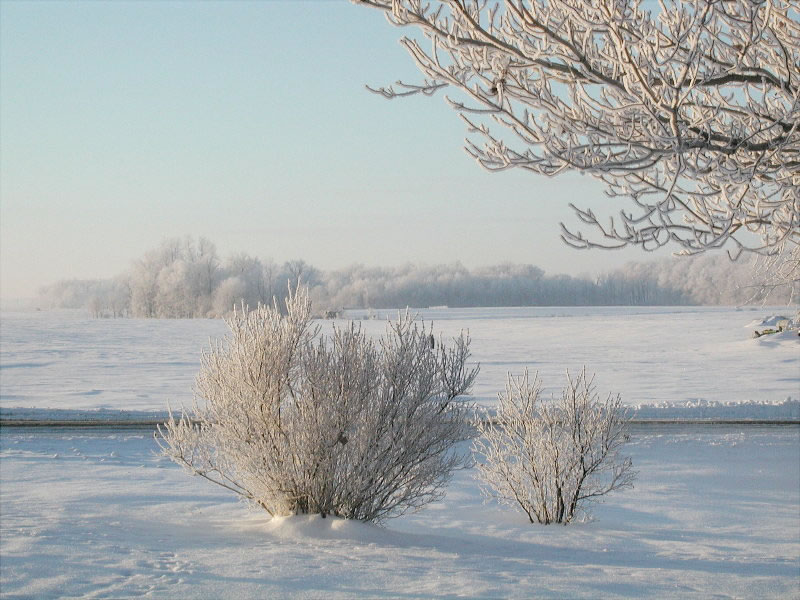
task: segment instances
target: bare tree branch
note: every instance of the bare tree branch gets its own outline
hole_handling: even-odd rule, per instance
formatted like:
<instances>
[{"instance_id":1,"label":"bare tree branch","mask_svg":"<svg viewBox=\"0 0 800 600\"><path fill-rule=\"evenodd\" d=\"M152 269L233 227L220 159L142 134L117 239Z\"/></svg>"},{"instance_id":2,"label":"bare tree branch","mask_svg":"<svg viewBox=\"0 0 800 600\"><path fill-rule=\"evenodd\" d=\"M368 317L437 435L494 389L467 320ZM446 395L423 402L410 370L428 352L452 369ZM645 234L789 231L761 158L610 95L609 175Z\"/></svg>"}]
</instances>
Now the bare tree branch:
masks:
<instances>
[{"instance_id":1,"label":"bare tree branch","mask_svg":"<svg viewBox=\"0 0 800 600\"><path fill-rule=\"evenodd\" d=\"M669 246L686 255L731 246L740 252L778 255L800 243L800 5L788 0L660 0L659 10L645 10L640 0L352 0L383 11L390 24L415 27L432 43L429 51L408 36L400 40L426 79L420 86L400 83L398 92L386 87L377 91L387 97L434 93L446 86L458 90L465 99L448 99L465 120L470 134L466 150L483 167L494 172L516 167L551 177L571 170L588 173L605 183L608 196L629 198L632 207L605 227L591 209L576 209L579 219L599 232L599 238L563 227L562 239L575 248L638 246L646 250Z\"/></svg>"}]
</instances>

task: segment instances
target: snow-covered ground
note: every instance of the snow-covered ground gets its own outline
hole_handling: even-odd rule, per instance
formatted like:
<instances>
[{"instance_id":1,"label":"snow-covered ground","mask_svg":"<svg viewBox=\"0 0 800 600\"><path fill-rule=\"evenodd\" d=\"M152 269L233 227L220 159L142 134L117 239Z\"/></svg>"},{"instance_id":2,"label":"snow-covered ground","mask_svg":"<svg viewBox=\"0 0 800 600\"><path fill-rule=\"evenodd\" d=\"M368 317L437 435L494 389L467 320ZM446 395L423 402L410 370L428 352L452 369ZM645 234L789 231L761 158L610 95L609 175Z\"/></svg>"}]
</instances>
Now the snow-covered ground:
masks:
<instances>
[{"instance_id":1,"label":"snow-covered ground","mask_svg":"<svg viewBox=\"0 0 800 600\"><path fill-rule=\"evenodd\" d=\"M646 418L711 418L800 419L800 337L787 333L753 338L750 323L781 310L680 307L540 307L535 308L427 309L417 312L447 338L465 328L471 335L473 360L482 366L473 392L476 402L493 406L509 371L519 374L526 368L539 371L548 394L563 387L565 369L576 371L585 366L596 374L597 391L621 393L623 402L634 407L644 405ZM169 402L174 407L191 403L192 384L199 367L200 353L212 339L225 335L226 325L220 320L190 320L90 319L83 312L3 312L0 330L0 409L22 408L86 410L90 409L163 411ZM362 321L366 331L377 336L384 332L386 317L396 316L396 311L378 311L375 319ZM350 311L349 317L362 318L367 311Z\"/></svg>"},{"instance_id":2,"label":"snow-covered ground","mask_svg":"<svg viewBox=\"0 0 800 600\"><path fill-rule=\"evenodd\" d=\"M3 598L123 597L198 598L415 598L419 597L522 598L800 598L800 430L797 426L651 425L634 426L629 452L640 475L634 489L609 496L604 504L594 506L594 520L565 526L531 526L520 512L482 501L471 471L458 471L443 501L379 527L315 516L270 521L265 513L250 510L222 489L187 475L155 453L156 446L150 431L3 428L0 438L0 588Z\"/></svg>"},{"instance_id":3,"label":"snow-covered ground","mask_svg":"<svg viewBox=\"0 0 800 600\"><path fill-rule=\"evenodd\" d=\"M800 598L800 425L666 425L634 424L629 452L640 475L634 489L612 495L594 509L594 520L565 526L531 526L519 512L482 500L470 470L457 472L443 501L379 527L315 516L270 520L265 513L250 510L221 488L188 476L158 454L152 429L5 427L0 428L0 597L90 597L233 598L272 597L504 597L585 597ZM641 418L800 419L800 343L795 335L772 335L753 339L747 325L776 312L710 308L591 308L421 310L445 336L470 329L474 361L482 363L474 399L491 407L508 371L538 370L552 391L561 386L564 368L594 370L600 391L620 392ZM3 419L144 419L161 415L166 404L189 403L201 349L226 331L222 321L91 320L76 312L3 314L0 329L0 408ZM385 328L382 320L365 320L364 329L377 335Z\"/></svg>"}]
</instances>

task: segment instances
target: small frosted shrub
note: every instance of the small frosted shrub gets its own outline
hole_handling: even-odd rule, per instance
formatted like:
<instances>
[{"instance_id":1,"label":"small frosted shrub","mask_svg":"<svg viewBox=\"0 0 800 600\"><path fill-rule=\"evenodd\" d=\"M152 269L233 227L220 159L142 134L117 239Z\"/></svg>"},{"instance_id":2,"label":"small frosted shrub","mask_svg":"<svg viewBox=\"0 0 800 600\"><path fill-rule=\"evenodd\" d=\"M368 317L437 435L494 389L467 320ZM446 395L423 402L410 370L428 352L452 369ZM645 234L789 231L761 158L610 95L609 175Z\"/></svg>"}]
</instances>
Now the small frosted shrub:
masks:
<instances>
[{"instance_id":1,"label":"small frosted shrub","mask_svg":"<svg viewBox=\"0 0 800 600\"><path fill-rule=\"evenodd\" d=\"M287 297L285 315L276 306L237 311L227 321L231 335L203 354L201 370L196 381L194 416L171 417L160 431L163 454L192 472L226 488L276 516L303 513L319 513L373 522L399 515L440 498L453 469L468 460L452 447L475 434L469 419L471 408L458 398L470 390L478 369L468 369L469 337L462 333L450 348L434 340L431 330L406 314L387 326L386 335L376 343L366 338L357 325L334 329L331 335L323 337L311 323L311 305L305 289Z\"/></svg>"},{"instance_id":2,"label":"small frosted shrub","mask_svg":"<svg viewBox=\"0 0 800 600\"><path fill-rule=\"evenodd\" d=\"M629 438L627 431L627 417L619 396L600 401L593 384L593 377L587 377L585 369L574 379L567 374L567 384L559 400L543 401L540 397L541 387L537 374L531 383L527 371L520 377L509 376L505 391L499 395L499 404L496 419L489 419L487 412L477 423L479 434L474 443L475 451L482 457L477 466L484 493L501 501L521 508L532 523L570 523L588 502L615 490L632 486L635 475L630 458L620 457L618 451Z\"/></svg>"}]
</instances>

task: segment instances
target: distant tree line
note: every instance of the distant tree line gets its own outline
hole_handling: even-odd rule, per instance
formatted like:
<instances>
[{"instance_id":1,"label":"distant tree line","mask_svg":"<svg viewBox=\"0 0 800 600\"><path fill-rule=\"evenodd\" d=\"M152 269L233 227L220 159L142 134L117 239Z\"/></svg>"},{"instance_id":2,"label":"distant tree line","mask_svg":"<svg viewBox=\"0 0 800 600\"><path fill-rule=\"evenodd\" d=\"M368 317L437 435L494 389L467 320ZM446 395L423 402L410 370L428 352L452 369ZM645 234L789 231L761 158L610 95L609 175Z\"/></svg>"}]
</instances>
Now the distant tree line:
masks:
<instances>
[{"instance_id":1,"label":"distant tree line","mask_svg":"<svg viewBox=\"0 0 800 600\"><path fill-rule=\"evenodd\" d=\"M243 303L251 307L285 299L288 289L301 282L308 287L317 312L347 308L380 308L446 306L456 307L499 306L648 305L736 305L749 303L754 293L749 284L753 276L752 264L732 262L724 256L672 259L630 264L593 278L546 274L541 268L527 264L504 264L470 270L459 263L432 266L370 267L355 265L340 270L322 271L298 259L281 264L240 253L221 261L213 243L204 238L167 239L158 247L148 251L125 272L112 279L59 281L40 290L40 303L47 308L84 308L97 317L193 318L222 316ZM772 296L770 301L781 304L789 299Z\"/></svg>"}]
</instances>

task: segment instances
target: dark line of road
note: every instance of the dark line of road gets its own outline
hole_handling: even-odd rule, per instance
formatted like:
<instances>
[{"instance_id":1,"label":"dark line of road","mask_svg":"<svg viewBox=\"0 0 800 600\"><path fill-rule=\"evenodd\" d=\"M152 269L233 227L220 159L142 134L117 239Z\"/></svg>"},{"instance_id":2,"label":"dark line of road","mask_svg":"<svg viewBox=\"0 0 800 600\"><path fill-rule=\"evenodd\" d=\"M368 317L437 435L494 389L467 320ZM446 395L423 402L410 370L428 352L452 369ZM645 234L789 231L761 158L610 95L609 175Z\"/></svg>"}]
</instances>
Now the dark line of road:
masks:
<instances>
[{"instance_id":1,"label":"dark line of road","mask_svg":"<svg viewBox=\"0 0 800 600\"><path fill-rule=\"evenodd\" d=\"M0 428L52 428L135 429L155 428L164 423L164 420L128 420L110 421L88 420L74 420L56 421L50 420L0 419ZM750 420L716 419L640 419L628 421L630 425L735 425L745 426L752 425L800 426L800 420Z\"/></svg>"}]
</instances>

